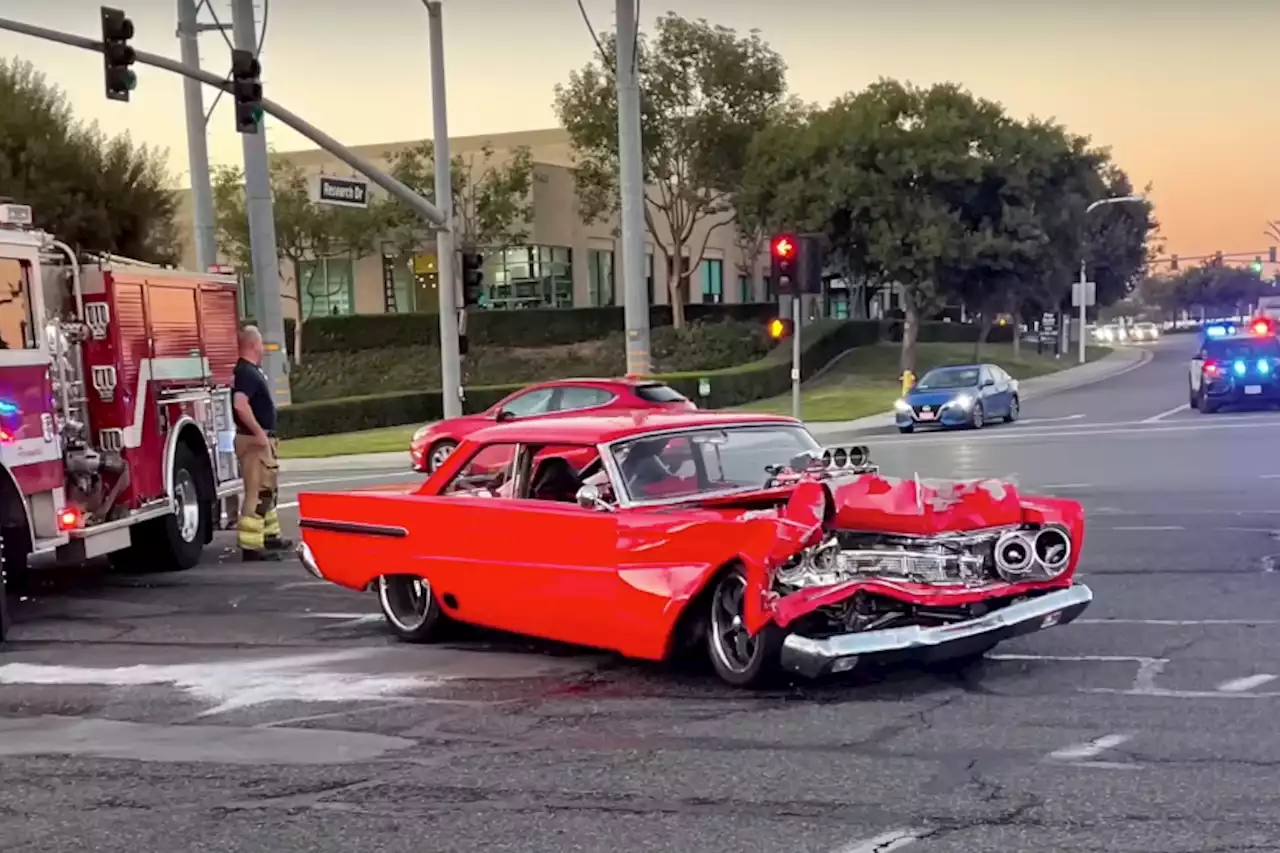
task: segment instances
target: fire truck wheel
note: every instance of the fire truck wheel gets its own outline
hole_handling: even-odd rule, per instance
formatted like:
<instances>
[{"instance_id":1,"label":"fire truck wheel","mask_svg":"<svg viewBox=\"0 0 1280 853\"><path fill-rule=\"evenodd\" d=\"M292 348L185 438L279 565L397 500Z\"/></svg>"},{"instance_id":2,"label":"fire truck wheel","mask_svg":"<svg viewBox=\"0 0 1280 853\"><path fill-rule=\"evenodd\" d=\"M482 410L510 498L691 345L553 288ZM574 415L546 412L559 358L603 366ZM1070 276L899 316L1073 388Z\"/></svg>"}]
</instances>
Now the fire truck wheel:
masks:
<instances>
[{"instance_id":1,"label":"fire truck wheel","mask_svg":"<svg viewBox=\"0 0 1280 853\"><path fill-rule=\"evenodd\" d=\"M113 556L113 563L124 571L149 573L187 570L198 564L212 521L211 509L214 505L211 480L207 462L185 445L179 443L175 451L173 478L175 513L139 525L133 529L131 547Z\"/></svg>"},{"instance_id":2,"label":"fire truck wheel","mask_svg":"<svg viewBox=\"0 0 1280 853\"><path fill-rule=\"evenodd\" d=\"M10 627L10 623L7 603L6 578L7 571L3 563L4 547L4 533L0 528L0 643L3 643Z\"/></svg>"}]
</instances>

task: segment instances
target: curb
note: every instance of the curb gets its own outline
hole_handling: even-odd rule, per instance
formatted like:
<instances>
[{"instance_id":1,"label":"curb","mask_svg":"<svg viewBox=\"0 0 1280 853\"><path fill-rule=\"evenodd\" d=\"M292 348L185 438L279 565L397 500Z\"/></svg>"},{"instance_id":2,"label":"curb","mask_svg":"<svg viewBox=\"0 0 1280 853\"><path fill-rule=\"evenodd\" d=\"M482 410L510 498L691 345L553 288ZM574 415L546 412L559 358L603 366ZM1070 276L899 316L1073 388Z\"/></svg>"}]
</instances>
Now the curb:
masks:
<instances>
[{"instance_id":1,"label":"curb","mask_svg":"<svg viewBox=\"0 0 1280 853\"><path fill-rule=\"evenodd\" d=\"M1025 392L1026 399L1032 399L1074 389L1116 377L1145 365L1154 357L1150 350L1124 347L1115 349L1111 354L1091 364L1080 365L1026 381L1045 380L1048 387L1038 391L1034 386ZM312 458L281 459L279 470L285 473L343 470L412 471L408 451L391 452ZM806 424L815 438L893 425L893 411L848 421L838 422L815 422ZM1047 381L1062 378L1074 371L1081 371L1082 375L1059 384L1053 384ZM1101 370L1102 365L1109 365L1115 369Z\"/></svg>"}]
</instances>

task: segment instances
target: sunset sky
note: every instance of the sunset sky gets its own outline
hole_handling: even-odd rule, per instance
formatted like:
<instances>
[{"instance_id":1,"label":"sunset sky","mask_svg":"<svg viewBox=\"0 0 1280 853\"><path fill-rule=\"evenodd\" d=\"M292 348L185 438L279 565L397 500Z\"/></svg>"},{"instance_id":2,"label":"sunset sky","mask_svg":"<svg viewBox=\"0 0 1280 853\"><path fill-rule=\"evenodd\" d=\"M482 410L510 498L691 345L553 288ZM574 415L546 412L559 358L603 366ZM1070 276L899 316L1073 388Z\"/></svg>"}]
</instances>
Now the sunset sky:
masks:
<instances>
[{"instance_id":1,"label":"sunset sky","mask_svg":"<svg viewBox=\"0 0 1280 853\"><path fill-rule=\"evenodd\" d=\"M907 0L789 0L670 0L660 5L640 3L643 26L668 9L741 30L757 29L787 60L792 91L808 101L824 102L884 75L923 84L951 80L1004 105L1016 116L1052 117L1111 149L1139 186L1148 182L1169 250L1185 257L1214 252L1266 252L1265 221L1280 218L1280 110L1277 104L1273 40L1280 23L1280 4L1261 0ZM263 63L266 93L345 143L362 144L421 138L431 134L426 15L420 0L258 0L258 17L270 3ZM445 0L445 14L450 132L455 136L553 127L552 88L589 59L593 46L575 0ZM186 141L180 78L139 66L139 85L128 105L105 100L99 55L3 32L0 52L29 59L67 91L77 112L110 133L129 131L141 141L169 148L174 174L186 185ZM98 37L98 4L82 0L7 0L3 14L14 19ZM117 0L136 23L135 48L177 58L176 0ZM242 144L225 97L208 126L212 160L238 163ZM225 72L230 54L220 34L208 33L200 39L205 69ZM288 130L269 122L268 140L280 150L312 147ZM612 28L613 1L586 0L595 29ZM212 11L229 23L230 3L216 0Z\"/></svg>"}]
</instances>

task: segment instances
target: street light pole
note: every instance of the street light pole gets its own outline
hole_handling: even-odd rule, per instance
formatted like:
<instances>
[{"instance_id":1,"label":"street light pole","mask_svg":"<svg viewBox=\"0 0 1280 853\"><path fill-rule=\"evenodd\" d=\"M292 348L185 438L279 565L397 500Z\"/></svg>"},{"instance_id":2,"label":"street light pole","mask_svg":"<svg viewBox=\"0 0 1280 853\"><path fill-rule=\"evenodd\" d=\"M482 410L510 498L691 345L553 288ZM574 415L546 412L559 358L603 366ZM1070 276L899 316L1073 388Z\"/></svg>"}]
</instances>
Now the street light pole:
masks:
<instances>
[{"instance_id":1,"label":"street light pole","mask_svg":"<svg viewBox=\"0 0 1280 853\"><path fill-rule=\"evenodd\" d=\"M199 272L208 272L217 259L215 220L208 156L202 84L196 79L187 76L183 81L189 155L189 170L193 200L196 260ZM177 0L178 14L178 31L182 63L190 69L200 70L198 10L195 0Z\"/></svg>"},{"instance_id":2,"label":"street light pole","mask_svg":"<svg viewBox=\"0 0 1280 853\"><path fill-rule=\"evenodd\" d=\"M434 134L435 201L444 219L443 227L436 234L441 375L442 416L446 419L460 417L462 413L462 390L456 285L454 274L453 203L443 50L442 9L440 0L423 0L428 13Z\"/></svg>"},{"instance_id":3,"label":"street light pole","mask_svg":"<svg viewBox=\"0 0 1280 853\"><path fill-rule=\"evenodd\" d=\"M619 174L622 261L627 374L648 375L651 366L649 298L645 282L644 223L645 194L643 171L640 96L637 71L638 31L636 0L616 0L616 67L615 74L618 108Z\"/></svg>"},{"instance_id":4,"label":"street light pole","mask_svg":"<svg viewBox=\"0 0 1280 853\"><path fill-rule=\"evenodd\" d=\"M1086 259L1082 256L1080 265L1079 284L1079 321L1078 342L1079 364L1083 365L1086 361L1086 346L1087 302L1086 298L1087 280ZM1146 203L1146 196L1136 195L1128 195L1108 198L1095 201L1087 207L1085 213L1086 217L1096 209L1102 206L1121 203Z\"/></svg>"}]
</instances>

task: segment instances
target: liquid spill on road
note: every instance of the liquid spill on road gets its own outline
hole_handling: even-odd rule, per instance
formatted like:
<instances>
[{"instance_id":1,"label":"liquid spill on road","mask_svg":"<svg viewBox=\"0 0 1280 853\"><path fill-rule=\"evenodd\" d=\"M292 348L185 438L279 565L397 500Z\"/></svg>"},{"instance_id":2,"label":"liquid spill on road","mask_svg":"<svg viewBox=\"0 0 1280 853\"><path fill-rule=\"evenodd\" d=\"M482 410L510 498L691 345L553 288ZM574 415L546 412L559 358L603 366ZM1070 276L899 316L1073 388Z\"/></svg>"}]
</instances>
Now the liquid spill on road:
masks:
<instances>
[{"instance_id":1,"label":"liquid spill on road","mask_svg":"<svg viewBox=\"0 0 1280 853\"><path fill-rule=\"evenodd\" d=\"M148 664L108 668L19 663L0 665L0 684L129 687L171 685L199 701L214 705L200 716L208 716L274 702L304 702L327 703L376 700L438 685L441 681L413 676L343 672L321 668L367 657L377 650L358 649L332 653L247 660L156 665Z\"/></svg>"}]
</instances>

